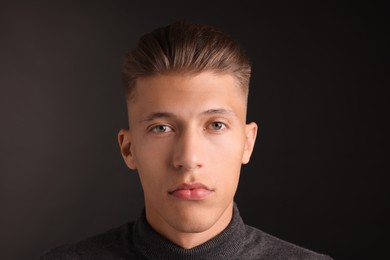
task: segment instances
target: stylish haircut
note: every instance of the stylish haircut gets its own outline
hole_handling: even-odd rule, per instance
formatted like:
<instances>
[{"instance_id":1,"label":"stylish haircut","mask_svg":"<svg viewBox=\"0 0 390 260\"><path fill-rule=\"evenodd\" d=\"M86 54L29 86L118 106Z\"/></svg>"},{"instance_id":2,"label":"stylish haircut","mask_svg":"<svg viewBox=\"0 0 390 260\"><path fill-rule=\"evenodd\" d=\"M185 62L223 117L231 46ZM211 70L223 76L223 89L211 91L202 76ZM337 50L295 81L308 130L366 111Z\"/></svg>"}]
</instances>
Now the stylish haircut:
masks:
<instances>
[{"instance_id":1,"label":"stylish haircut","mask_svg":"<svg viewBox=\"0 0 390 260\"><path fill-rule=\"evenodd\" d=\"M134 87L138 79L158 75L173 73L196 74L208 71L219 74L230 74L235 77L246 98L249 90L249 83L251 71L251 64L245 52L237 42L231 37L217 28L209 25L192 23L185 21L176 21L164 27L158 28L149 33L145 34L140 38L137 46L126 54L123 66L123 81L127 97L133 98L134 94Z\"/></svg>"}]
</instances>

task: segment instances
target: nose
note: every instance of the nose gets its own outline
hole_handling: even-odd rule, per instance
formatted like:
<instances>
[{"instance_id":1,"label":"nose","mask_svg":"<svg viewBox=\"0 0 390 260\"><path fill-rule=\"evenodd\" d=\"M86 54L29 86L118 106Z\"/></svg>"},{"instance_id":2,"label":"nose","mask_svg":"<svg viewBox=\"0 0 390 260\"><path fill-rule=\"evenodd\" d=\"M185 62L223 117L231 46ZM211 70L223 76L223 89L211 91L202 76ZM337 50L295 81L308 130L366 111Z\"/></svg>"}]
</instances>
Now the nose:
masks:
<instances>
[{"instance_id":1,"label":"nose","mask_svg":"<svg viewBox=\"0 0 390 260\"><path fill-rule=\"evenodd\" d=\"M173 160L173 166L177 169L183 170L184 171L188 171L203 167L203 162L202 139L202 133L195 130L189 129L185 129L187 130L181 132L178 136L175 144L175 148Z\"/></svg>"}]
</instances>

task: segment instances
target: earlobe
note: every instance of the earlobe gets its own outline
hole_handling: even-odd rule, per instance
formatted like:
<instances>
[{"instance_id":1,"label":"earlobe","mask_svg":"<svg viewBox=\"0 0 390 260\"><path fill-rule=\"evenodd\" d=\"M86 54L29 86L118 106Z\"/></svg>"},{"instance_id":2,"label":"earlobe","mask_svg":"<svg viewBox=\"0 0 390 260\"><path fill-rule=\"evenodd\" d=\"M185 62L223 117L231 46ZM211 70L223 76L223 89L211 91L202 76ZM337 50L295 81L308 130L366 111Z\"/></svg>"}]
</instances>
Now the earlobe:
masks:
<instances>
[{"instance_id":1,"label":"earlobe","mask_svg":"<svg viewBox=\"0 0 390 260\"><path fill-rule=\"evenodd\" d=\"M136 168L136 164L134 158L134 156L132 150L131 136L130 131L129 129L121 129L118 134L118 141L120 148L122 156L127 166L131 169L135 170Z\"/></svg>"},{"instance_id":2,"label":"earlobe","mask_svg":"<svg viewBox=\"0 0 390 260\"><path fill-rule=\"evenodd\" d=\"M242 159L242 164L246 164L249 162L254 146L256 139L257 134L257 130L258 128L256 123L252 122L245 126L245 144L244 151Z\"/></svg>"}]
</instances>

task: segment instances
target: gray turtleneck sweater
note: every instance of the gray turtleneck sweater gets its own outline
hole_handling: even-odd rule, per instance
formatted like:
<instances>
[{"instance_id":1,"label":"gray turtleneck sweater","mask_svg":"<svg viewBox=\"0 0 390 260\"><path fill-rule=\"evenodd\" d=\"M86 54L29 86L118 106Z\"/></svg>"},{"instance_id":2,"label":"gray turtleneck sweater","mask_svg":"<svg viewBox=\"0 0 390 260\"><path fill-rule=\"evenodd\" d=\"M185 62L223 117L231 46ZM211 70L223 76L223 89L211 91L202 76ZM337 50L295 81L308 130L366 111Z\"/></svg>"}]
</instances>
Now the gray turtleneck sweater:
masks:
<instances>
[{"instance_id":1,"label":"gray turtleneck sweater","mask_svg":"<svg viewBox=\"0 0 390 260\"><path fill-rule=\"evenodd\" d=\"M235 259L246 260L269 259L276 260L280 259L331 260L332 258L326 255L317 253L301 247L279 239L262 231L244 224L236 205L234 205L233 217L231 222L225 230L212 239L192 249L184 249L172 243L154 231L146 221L145 211L137 221L129 223L108 231L102 234L97 235L76 243L64 245L51 249L39 258L39 260L50 260L54 259L63 260L77 259L87 260L92 259L96 260L101 259L107 260L132 259L184 259L189 260L212 259L218 260Z\"/></svg>"}]
</instances>

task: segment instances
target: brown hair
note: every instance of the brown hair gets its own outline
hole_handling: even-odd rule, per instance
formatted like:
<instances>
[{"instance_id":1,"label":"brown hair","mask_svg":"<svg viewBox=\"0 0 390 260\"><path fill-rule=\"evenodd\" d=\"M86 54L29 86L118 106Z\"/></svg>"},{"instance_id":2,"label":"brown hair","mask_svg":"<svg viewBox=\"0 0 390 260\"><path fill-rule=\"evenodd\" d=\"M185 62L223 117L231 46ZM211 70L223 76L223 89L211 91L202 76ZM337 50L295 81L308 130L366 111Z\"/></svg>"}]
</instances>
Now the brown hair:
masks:
<instances>
[{"instance_id":1,"label":"brown hair","mask_svg":"<svg viewBox=\"0 0 390 260\"><path fill-rule=\"evenodd\" d=\"M198 73L206 71L211 71L217 73L233 75L237 80L245 95L248 95L251 67L250 62L244 51L237 42L233 40L230 36L218 29L209 25L190 23L186 21L177 21L165 27L158 28L144 35L140 38L137 46L126 54L123 66L123 81L127 97L133 97L133 90L138 78L140 78L170 73Z\"/></svg>"}]
</instances>

